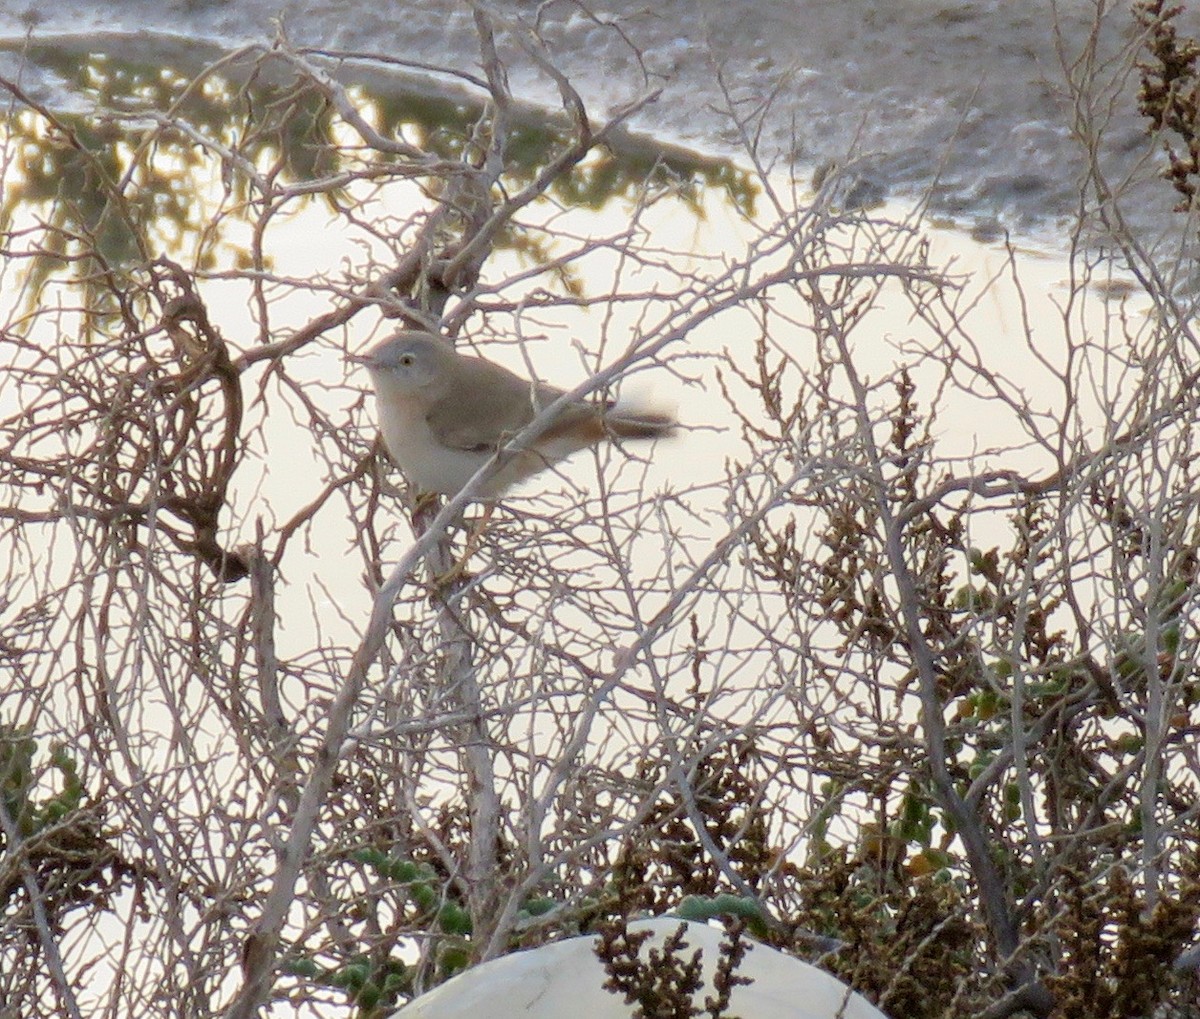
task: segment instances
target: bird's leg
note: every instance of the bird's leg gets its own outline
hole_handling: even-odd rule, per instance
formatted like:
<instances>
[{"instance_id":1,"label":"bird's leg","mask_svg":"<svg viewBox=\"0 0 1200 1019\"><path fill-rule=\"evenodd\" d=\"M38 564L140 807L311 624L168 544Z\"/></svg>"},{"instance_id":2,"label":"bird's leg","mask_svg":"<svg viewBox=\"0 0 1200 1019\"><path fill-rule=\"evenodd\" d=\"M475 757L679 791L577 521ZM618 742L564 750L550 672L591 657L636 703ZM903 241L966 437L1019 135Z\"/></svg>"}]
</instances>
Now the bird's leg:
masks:
<instances>
[{"instance_id":1,"label":"bird's leg","mask_svg":"<svg viewBox=\"0 0 1200 1019\"><path fill-rule=\"evenodd\" d=\"M464 550L452 566L434 577L434 585L444 589L463 579L467 574L467 564L472 556L479 551L484 533L495 509L495 502L483 503L483 511L469 527L463 526L466 533Z\"/></svg>"},{"instance_id":2,"label":"bird's leg","mask_svg":"<svg viewBox=\"0 0 1200 1019\"><path fill-rule=\"evenodd\" d=\"M480 547L483 535L495 510L495 503L490 501L483 504L483 512L475 521L468 531L465 547L461 562L464 566L469 559Z\"/></svg>"},{"instance_id":3,"label":"bird's leg","mask_svg":"<svg viewBox=\"0 0 1200 1019\"><path fill-rule=\"evenodd\" d=\"M429 587L432 599L443 598L447 591L462 579L464 560L460 559L456 562L451 562L451 550L449 534L443 534L429 554L426 562L429 574ZM437 493L417 490L414 486L408 490L407 499L415 535L420 536L427 531L441 508L441 498Z\"/></svg>"},{"instance_id":4,"label":"bird's leg","mask_svg":"<svg viewBox=\"0 0 1200 1019\"><path fill-rule=\"evenodd\" d=\"M412 517L415 519L424 515L435 505L439 497L435 492L416 492L413 498ZM428 515L431 517L436 514L436 510Z\"/></svg>"}]
</instances>

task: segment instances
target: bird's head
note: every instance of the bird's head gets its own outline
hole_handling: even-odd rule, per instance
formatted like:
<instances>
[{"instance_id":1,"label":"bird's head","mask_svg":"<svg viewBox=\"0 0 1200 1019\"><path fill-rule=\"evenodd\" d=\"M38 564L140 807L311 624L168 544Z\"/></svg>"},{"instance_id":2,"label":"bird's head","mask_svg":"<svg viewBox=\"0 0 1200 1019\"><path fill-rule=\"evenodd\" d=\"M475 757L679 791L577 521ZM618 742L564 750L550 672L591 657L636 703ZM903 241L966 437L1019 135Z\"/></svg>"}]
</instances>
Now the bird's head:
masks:
<instances>
[{"instance_id":1,"label":"bird's head","mask_svg":"<svg viewBox=\"0 0 1200 1019\"><path fill-rule=\"evenodd\" d=\"M394 391L413 393L426 391L452 374L456 361L456 354L444 340L427 333L416 331L401 331L388 338L363 355L352 355L348 360L365 365L377 386L381 384Z\"/></svg>"}]
</instances>

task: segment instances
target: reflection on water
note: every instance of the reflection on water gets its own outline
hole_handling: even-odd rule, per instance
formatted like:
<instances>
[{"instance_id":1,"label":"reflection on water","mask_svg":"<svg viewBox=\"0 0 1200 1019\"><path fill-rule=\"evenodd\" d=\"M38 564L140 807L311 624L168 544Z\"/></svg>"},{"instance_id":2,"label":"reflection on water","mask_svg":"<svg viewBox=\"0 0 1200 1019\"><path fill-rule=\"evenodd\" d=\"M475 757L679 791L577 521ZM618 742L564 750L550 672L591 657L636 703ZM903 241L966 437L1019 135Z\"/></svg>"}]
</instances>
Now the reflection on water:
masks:
<instances>
[{"instance_id":1,"label":"reflection on water","mask_svg":"<svg viewBox=\"0 0 1200 1019\"><path fill-rule=\"evenodd\" d=\"M64 81L71 92L95 105L85 111L18 108L5 127L8 160L0 203L0 224L22 224L35 216L44 226L36 244L24 253L31 270L31 300L50 273L82 255L75 277L85 281L96 272L124 270L157 256L188 254L199 270L237 263L238 243L213 223L217 217L248 223L264 201L295 212L317 195L335 211L348 197L346 189L354 180L386 178L389 155L356 149L331 100L310 82L301 83L282 62L252 54L198 75L200 64L163 65L61 45L29 45L22 59ZM721 187L745 214L753 214L756 188L750 175L728 161L661 146L621 131L571 172L555 179L548 196L572 207L598 208L617 198L632 200L646 189L667 188L696 215L703 213L694 188ZM345 95L383 137L403 141L433 156L456 161L488 139L475 137L485 101L477 94L464 93L456 100L426 90L383 89L380 77L370 85L349 85ZM544 167L549 154L567 141L569 128L534 110L518 110L509 124L503 186L514 190L529 184ZM548 260L531 235L509 229L498 238L498 246L526 250L534 259Z\"/></svg>"},{"instance_id":2,"label":"reflection on water","mask_svg":"<svg viewBox=\"0 0 1200 1019\"><path fill-rule=\"evenodd\" d=\"M523 17L536 25L553 60L568 74L592 110L628 100L630 88L662 87L662 99L639 114L638 129L712 152L743 152L745 137L753 136L763 158L779 169L809 178L815 167L852 160L862 184L884 198L921 197L940 213L972 226L1039 231L1061 251L1061 225L1074 215L1077 177L1094 151L1114 187L1137 190L1126 212L1138 237L1156 238L1170 219L1170 204L1152 184L1162 157L1138 113L1132 62L1147 55L1130 4L1067 0L945 0L791 0L666 0L633 8L622 0L531 5L521 0L499 0L489 5L499 19ZM447 69L476 69L480 58L469 5L453 0L365 7L357 0L224 0L220 3L166 4L143 0L97 5L84 0L24 0L0 11L0 31L17 51L25 35L66 48L155 50L216 59L223 50L273 39L282 8L286 33L296 45L385 54L444 82ZM513 68L513 93L550 107L559 105L555 82L526 65ZM1200 7L1182 3L1179 24L1184 35L1200 32ZM1074 91L1084 75L1094 76L1083 93Z\"/></svg>"}]
</instances>

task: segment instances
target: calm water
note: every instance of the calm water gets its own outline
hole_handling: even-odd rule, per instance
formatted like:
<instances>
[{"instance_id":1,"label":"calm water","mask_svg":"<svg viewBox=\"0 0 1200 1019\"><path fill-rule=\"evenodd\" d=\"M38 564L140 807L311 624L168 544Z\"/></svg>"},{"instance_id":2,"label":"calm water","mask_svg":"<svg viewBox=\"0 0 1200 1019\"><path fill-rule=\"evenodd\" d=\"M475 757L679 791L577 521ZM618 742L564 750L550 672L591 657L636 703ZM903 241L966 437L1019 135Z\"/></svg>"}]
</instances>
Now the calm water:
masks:
<instances>
[{"instance_id":1,"label":"calm water","mask_svg":"<svg viewBox=\"0 0 1200 1019\"><path fill-rule=\"evenodd\" d=\"M643 131L717 154L744 152L742 134L753 135L767 164L806 177L828 161L853 161L862 195L870 199L930 195L932 208L970 228L1008 228L1065 247L1061 224L1075 212L1085 155L1074 132L1075 106L1066 86L1068 71L1095 38L1094 65L1106 116L1099 154L1114 182L1134 175L1136 194L1126 207L1139 234L1151 240L1172 222L1173 195L1154 178L1160 149L1146 139L1135 106L1136 83L1121 76L1139 42L1126 4L1100 10L1091 0L836 0L660 0L644 5L615 0L592 3L589 18L574 4L504 0L494 5L501 17L537 18L551 53L597 112L658 86L663 94L635 123ZM7 75L19 74L35 94L54 96L55 77L22 64L12 45L30 30L37 39L90 33L93 47L126 46L145 58L177 50L180 38L226 46L270 40L279 11L293 43L372 52L475 72L479 54L470 8L460 0L427 0L390 4L345 0L117 0L102 4L78 0L17 0L0 11L0 35L10 43L0 62ZM502 51L511 58L513 92L523 98L555 104L555 88L501 36ZM1200 31L1200 9L1192 7L1180 27Z\"/></svg>"}]
</instances>

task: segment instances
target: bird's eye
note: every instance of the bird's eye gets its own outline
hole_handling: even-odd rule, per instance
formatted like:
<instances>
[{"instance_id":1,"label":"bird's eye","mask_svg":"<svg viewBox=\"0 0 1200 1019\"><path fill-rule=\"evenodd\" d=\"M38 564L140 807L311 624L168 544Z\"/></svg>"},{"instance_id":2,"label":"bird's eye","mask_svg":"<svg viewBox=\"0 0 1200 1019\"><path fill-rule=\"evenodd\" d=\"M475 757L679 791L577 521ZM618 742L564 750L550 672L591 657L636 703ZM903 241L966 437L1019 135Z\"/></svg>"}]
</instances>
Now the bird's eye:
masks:
<instances>
[{"instance_id":1,"label":"bird's eye","mask_svg":"<svg viewBox=\"0 0 1200 1019\"><path fill-rule=\"evenodd\" d=\"M399 360L399 364L406 367L411 366L414 362L414 355L407 353L400 356Z\"/></svg>"}]
</instances>

